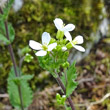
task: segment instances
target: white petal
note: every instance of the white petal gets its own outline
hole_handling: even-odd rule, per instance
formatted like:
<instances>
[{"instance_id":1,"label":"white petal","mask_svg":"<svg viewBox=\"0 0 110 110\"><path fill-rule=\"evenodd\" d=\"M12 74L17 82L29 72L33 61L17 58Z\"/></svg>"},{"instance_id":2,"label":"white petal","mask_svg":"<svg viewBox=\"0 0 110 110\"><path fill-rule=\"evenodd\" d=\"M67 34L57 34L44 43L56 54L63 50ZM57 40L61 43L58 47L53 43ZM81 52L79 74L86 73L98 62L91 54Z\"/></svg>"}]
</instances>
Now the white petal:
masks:
<instances>
[{"instance_id":1,"label":"white petal","mask_svg":"<svg viewBox=\"0 0 110 110\"><path fill-rule=\"evenodd\" d=\"M73 47L82 52L85 52L85 50L82 46L76 45L73 46Z\"/></svg>"},{"instance_id":2,"label":"white petal","mask_svg":"<svg viewBox=\"0 0 110 110\"><path fill-rule=\"evenodd\" d=\"M37 52L34 54L37 56L45 56L47 53L47 51L41 50Z\"/></svg>"},{"instance_id":3,"label":"white petal","mask_svg":"<svg viewBox=\"0 0 110 110\"><path fill-rule=\"evenodd\" d=\"M63 30L65 31L63 32L67 31L71 31L75 29L75 25L71 24L69 24L65 26Z\"/></svg>"},{"instance_id":4,"label":"white petal","mask_svg":"<svg viewBox=\"0 0 110 110\"><path fill-rule=\"evenodd\" d=\"M57 43L53 43L48 46L48 51L50 51L54 49L57 45Z\"/></svg>"},{"instance_id":5,"label":"white petal","mask_svg":"<svg viewBox=\"0 0 110 110\"><path fill-rule=\"evenodd\" d=\"M83 37L79 35L80 36L76 36L74 40L73 41L73 42L77 42L77 44L81 44L85 41L83 41Z\"/></svg>"},{"instance_id":6,"label":"white petal","mask_svg":"<svg viewBox=\"0 0 110 110\"><path fill-rule=\"evenodd\" d=\"M63 22L60 18L56 18L54 21L54 23L57 29L62 31L63 27Z\"/></svg>"},{"instance_id":7,"label":"white petal","mask_svg":"<svg viewBox=\"0 0 110 110\"><path fill-rule=\"evenodd\" d=\"M62 47L62 51L66 51L68 49L66 47Z\"/></svg>"},{"instance_id":8,"label":"white petal","mask_svg":"<svg viewBox=\"0 0 110 110\"><path fill-rule=\"evenodd\" d=\"M42 34L42 44L44 45L46 43L48 45L50 41L51 38L49 33L45 32Z\"/></svg>"},{"instance_id":9,"label":"white petal","mask_svg":"<svg viewBox=\"0 0 110 110\"><path fill-rule=\"evenodd\" d=\"M65 36L67 40L72 41L72 37L68 31L64 33Z\"/></svg>"},{"instance_id":10,"label":"white petal","mask_svg":"<svg viewBox=\"0 0 110 110\"><path fill-rule=\"evenodd\" d=\"M42 49L42 45L39 43L33 40L30 40L29 42L29 46L33 49L38 50Z\"/></svg>"}]
</instances>

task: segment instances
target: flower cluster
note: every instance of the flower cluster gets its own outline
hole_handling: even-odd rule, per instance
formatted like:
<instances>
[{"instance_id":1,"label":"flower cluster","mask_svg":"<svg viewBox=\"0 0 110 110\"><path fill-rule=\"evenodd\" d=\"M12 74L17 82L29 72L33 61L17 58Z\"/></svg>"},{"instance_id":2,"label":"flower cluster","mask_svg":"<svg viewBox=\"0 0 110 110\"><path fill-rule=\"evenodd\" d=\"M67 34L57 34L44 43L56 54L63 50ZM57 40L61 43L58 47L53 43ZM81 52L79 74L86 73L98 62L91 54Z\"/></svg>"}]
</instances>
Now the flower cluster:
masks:
<instances>
[{"instance_id":1,"label":"flower cluster","mask_svg":"<svg viewBox=\"0 0 110 110\"><path fill-rule=\"evenodd\" d=\"M72 35L71 37L70 31L73 31L75 29L75 25L71 24L67 24L66 26L64 25L62 20L60 18L56 18L54 21L54 23L56 27L58 30L58 31L63 32L64 36L65 34L66 40L68 40L73 47L82 52L85 52L85 50L82 46L76 45L78 44L82 44L83 42L83 37L79 35L77 36L72 40ZM37 56L45 56L49 50L50 51L51 51L56 48L57 44L56 42L50 44L50 42L51 38L49 33L45 32L42 34L42 44L39 43L35 41L31 40L29 41L29 45L32 49L37 50L39 50L34 54ZM67 48L66 45L62 47L63 52L64 51L68 49Z\"/></svg>"},{"instance_id":2,"label":"flower cluster","mask_svg":"<svg viewBox=\"0 0 110 110\"><path fill-rule=\"evenodd\" d=\"M83 37L79 35L80 36L76 36L76 37L72 42L72 37L69 32L70 31L74 30L75 28L76 27L72 24L69 24L65 26L64 25L62 20L58 18L57 17L54 21L54 23L57 29L64 32L64 34L67 40L69 40L73 47L80 51L84 52L85 50L82 46L76 45L78 44L82 44L83 42ZM67 49L64 47L62 47L66 49L65 50Z\"/></svg>"}]
</instances>

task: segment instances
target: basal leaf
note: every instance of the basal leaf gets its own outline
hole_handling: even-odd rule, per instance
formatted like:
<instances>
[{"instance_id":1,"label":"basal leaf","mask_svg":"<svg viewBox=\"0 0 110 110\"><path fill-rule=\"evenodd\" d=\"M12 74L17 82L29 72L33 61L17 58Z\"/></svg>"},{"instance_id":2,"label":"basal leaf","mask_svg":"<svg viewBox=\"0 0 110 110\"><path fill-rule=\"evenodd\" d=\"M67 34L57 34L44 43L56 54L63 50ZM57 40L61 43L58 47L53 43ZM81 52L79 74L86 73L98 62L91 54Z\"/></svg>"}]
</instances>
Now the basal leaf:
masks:
<instances>
[{"instance_id":1,"label":"basal leaf","mask_svg":"<svg viewBox=\"0 0 110 110\"><path fill-rule=\"evenodd\" d=\"M14 0L8 0L8 2L3 10L4 14L3 20L5 21L7 19L10 9L12 6L14 2Z\"/></svg>"},{"instance_id":2,"label":"basal leaf","mask_svg":"<svg viewBox=\"0 0 110 110\"><path fill-rule=\"evenodd\" d=\"M26 81L30 80L35 76L33 75L22 75L21 78L21 80L25 80Z\"/></svg>"},{"instance_id":3,"label":"basal leaf","mask_svg":"<svg viewBox=\"0 0 110 110\"><path fill-rule=\"evenodd\" d=\"M15 37L15 32L13 27L9 22L8 27L10 40L12 43Z\"/></svg>"},{"instance_id":4,"label":"basal leaf","mask_svg":"<svg viewBox=\"0 0 110 110\"><path fill-rule=\"evenodd\" d=\"M4 21L0 21L0 34L1 34L5 35L6 31L5 33L5 28Z\"/></svg>"},{"instance_id":5,"label":"basal leaf","mask_svg":"<svg viewBox=\"0 0 110 110\"><path fill-rule=\"evenodd\" d=\"M4 14L0 14L0 21L5 21L6 20L6 16Z\"/></svg>"},{"instance_id":6,"label":"basal leaf","mask_svg":"<svg viewBox=\"0 0 110 110\"><path fill-rule=\"evenodd\" d=\"M12 68L9 74L8 81L8 92L11 104L16 108L18 108L20 110L20 105L21 107L20 101L18 89L18 86L13 79L17 79L15 75L14 73L14 69ZM20 79L20 84L22 96L24 109L25 108L28 107L32 101L32 96L33 98L32 93L31 87L30 89L28 82L26 81L32 78L32 76L30 75L26 75L26 78L23 74L23 76L20 77L22 78L17 78Z\"/></svg>"},{"instance_id":7,"label":"basal leaf","mask_svg":"<svg viewBox=\"0 0 110 110\"><path fill-rule=\"evenodd\" d=\"M0 33L2 38L0 38L0 40L5 41L7 44L7 40L6 33L5 26L3 21L0 21ZM14 42L13 41L15 37L15 32L13 27L9 22L8 25L8 29L10 42ZM5 37L5 38L4 39L4 37ZM8 43L9 45L9 42Z\"/></svg>"},{"instance_id":8,"label":"basal leaf","mask_svg":"<svg viewBox=\"0 0 110 110\"><path fill-rule=\"evenodd\" d=\"M0 41L3 42L3 43L8 45L10 42L4 35L0 34Z\"/></svg>"}]
</instances>

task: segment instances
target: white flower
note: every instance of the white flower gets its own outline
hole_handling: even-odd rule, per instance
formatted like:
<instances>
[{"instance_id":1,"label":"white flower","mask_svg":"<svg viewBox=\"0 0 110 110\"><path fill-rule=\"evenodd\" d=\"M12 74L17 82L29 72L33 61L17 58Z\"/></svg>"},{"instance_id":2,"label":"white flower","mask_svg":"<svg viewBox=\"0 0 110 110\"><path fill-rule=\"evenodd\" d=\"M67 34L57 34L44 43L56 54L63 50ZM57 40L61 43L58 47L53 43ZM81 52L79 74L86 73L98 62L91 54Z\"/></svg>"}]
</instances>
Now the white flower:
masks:
<instances>
[{"instance_id":1,"label":"white flower","mask_svg":"<svg viewBox=\"0 0 110 110\"><path fill-rule=\"evenodd\" d=\"M4 8L6 3L8 0L0 0L0 7L3 8Z\"/></svg>"},{"instance_id":2,"label":"white flower","mask_svg":"<svg viewBox=\"0 0 110 110\"><path fill-rule=\"evenodd\" d=\"M63 98L66 98L66 95L62 95Z\"/></svg>"},{"instance_id":3,"label":"white flower","mask_svg":"<svg viewBox=\"0 0 110 110\"><path fill-rule=\"evenodd\" d=\"M34 54L37 56L45 56L47 53L47 51L52 51L57 45L57 43L53 43L49 45L48 45L50 41L51 38L49 33L45 32L42 34L42 44L41 44L38 42L31 40L29 41L29 45L32 49L36 50L40 50Z\"/></svg>"},{"instance_id":4,"label":"white flower","mask_svg":"<svg viewBox=\"0 0 110 110\"><path fill-rule=\"evenodd\" d=\"M64 32L65 37L66 35L67 40L71 39L67 37L69 36L67 36L70 30L71 31L75 29L75 25L71 24L66 24L68 25L64 26L63 22L60 18L56 18L54 21L54 23L57 29Z\"/></svg>"},{"instance_id":5,"label":"white flower","mask_svg":"<svg viewBox=\"0 0 110 110\"><path fill-rule=\"evenodd\" d=\"M62 47L62 51L66 51L68 49L65 47L66 46Z\"/></svg>"},{"instance_id":6,"label":"white flower","mask_svg":"<svg viewBox=\"0 0 110 110\"><path fill-rule=\"evenodd\" d=\"M79 35L74 38L74 40L72 40L72 37L69 33L68 36L70 39L69 40L73 47L82 52L85 52L85 49L81 46L77 45L77 44L81 44L85 41L83 41L83 37Z\"/></svg>"}]
</instances>

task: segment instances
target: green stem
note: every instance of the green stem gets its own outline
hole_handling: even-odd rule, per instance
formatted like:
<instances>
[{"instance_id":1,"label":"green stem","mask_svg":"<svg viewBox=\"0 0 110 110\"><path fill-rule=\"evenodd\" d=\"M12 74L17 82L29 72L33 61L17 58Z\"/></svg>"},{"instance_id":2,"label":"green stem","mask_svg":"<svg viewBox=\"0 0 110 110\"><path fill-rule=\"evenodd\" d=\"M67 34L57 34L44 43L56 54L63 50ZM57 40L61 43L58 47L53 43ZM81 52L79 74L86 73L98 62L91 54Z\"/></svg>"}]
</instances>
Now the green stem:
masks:
<instances>
[{"instance_id":1,"label":"green stem","mask_svg":"<svg viewBox=\"0 0 110 110\"><path fill-rule=\"evenodd\" d=\"M66 94L66 90L59 76L56 78L56 79L59 85L62 89L64 93L65 94ZM72 110L76 110L75 109L74 105L70 96L67 98L67 99L70 105Z\"/></svg>"},{"instance_id":2,"label":"green stem","mask_svg":"<svg viewBox=\"0 0 110 110\"><path fill-rule=\"evenodd\" d=\"M13 64L16 77L19 77L20 75L17 70L17 67L14 54L13 49L11 44L9 44L8 47L11 58ZM23 103L22 95L21 88L22 87L18 86L18 90L21 104L21 110L24 110ZM6 36L8 40L10 40L9 35L8 27L8 23L7 20L3 23L5 24ZM1 8L0 9L0 13L3 14L3 12Z\"/></svg>"},{"instance_id":3,"label":"green stem","mask_svg":"<svg viewBox=\"0 0 110 110\"><path fill-rule=\"evenodd\" d=\"M54 77L58 83L59 85L62 89L65 95L66 93L66 89L60 78L60 77L56 71L56 70L55 68L55 73L57 76L57 78ZM67 99L69 103L72 110L76 110L75 109L74 105L70 96L67 98ZM55 61L56 63L56 59L55 57ZM64 73L65 75L67 74L65 73ZM67 78L67 76L64 77ZM67 84L67 81L66 82Z\"/></svg>"}]
</instances>

